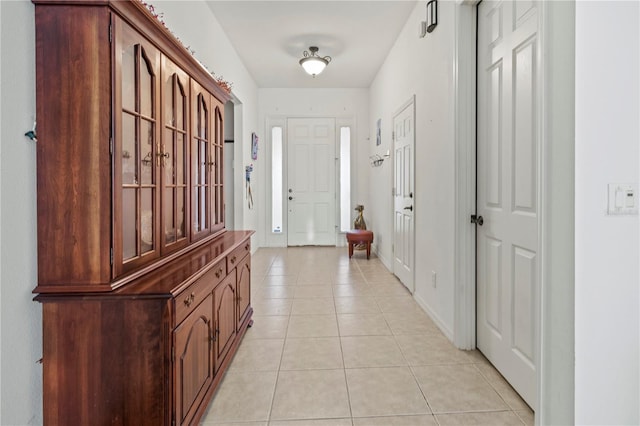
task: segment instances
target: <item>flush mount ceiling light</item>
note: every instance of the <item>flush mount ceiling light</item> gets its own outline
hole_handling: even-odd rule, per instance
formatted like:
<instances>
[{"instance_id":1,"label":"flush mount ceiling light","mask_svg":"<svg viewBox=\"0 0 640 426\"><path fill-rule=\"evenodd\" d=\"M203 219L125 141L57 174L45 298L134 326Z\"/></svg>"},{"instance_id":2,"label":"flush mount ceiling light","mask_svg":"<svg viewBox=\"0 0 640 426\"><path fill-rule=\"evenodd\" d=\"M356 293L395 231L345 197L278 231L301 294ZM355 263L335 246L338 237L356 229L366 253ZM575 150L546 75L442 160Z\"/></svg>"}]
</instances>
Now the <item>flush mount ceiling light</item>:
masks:
<instances>
[{"instance_id":1,"label":"flush mount ceiling light","mask_svg":"<svg viewBox=\"0 0 640 426\"><path fill-rule=\"evenodd\" d=\"M300 64L308 74L314 77L322 72L331 60L331 57L327 56L323 57L318 56L317 53L319 49L315 46L310 46L308 51L304 51L303 54L304 58L299 61Z\"/></svg>"}]
</instances>

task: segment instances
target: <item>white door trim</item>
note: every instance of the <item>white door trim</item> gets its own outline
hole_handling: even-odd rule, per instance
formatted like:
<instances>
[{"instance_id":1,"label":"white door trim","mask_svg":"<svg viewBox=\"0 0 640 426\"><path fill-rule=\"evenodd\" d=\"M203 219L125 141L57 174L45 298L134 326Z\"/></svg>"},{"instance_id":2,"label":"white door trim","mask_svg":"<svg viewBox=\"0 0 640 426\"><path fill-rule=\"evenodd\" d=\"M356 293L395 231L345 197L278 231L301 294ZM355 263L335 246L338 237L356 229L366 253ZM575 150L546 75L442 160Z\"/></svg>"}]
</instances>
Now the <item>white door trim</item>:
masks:
<instances>
[{"instance_id":1,"label":"white door trim","mask_svg":"<svg viewBox=\"0 0 640 426\"><path fill-rule=\"evenodd\" d=\"M541 253L540 278L540 310L538 368L538 393L539 409L536 415L536 424L573 424L575 415L575 350L574 346L575 320L575 265L574 261L575 203L575 91L575 2L553 2L539 1L539 44L541 52L539 65L540 97L539 107L540 169L540 189L539 248Z\"/></svg>"},{"instance_id":2,"label":"white door trim","mask_svg":"<svg viewBox=\"0 0 640 426\"><path fill-rule=\"evenodd\" d=\"M469 1L456 7L455 12L456 35L454 57L454 76L455 116L454 120L455 160L455 207L456 217L454 229L454 280L454 344L461 349L471 350L476 348L476 285L475 280L476 266L475 225L470 223L470 215L475 213L476 205L476 14L478 1Z\"/></svg>"},{"instance_id":3,"label":"white door trim","mask_svg":"<svg viewBox=\"0 0 640 426\"><path fill-rule=\"evenodd\" d=\"M541 0L538 5L540 9L538 24L538 60L539 84L536 94L538 98L538 119L539 201L540 210L538 232L538 242L541 255L538 270L540 281L540 300L538 332L536 350L537 364L536 379L539 405L535 414L535 423L539 424L556 418L561 419L572 418L574 385L573 380L573 370L562 373L565 367L574 368L565 361L571 357L571 353L563 354L555 366L548 361L553 358L554 344L560 338L552 336L550 324L557 318L565 318L573 312L573 304L564 303L552 307L550 294L554 294L553 283L572 278L568 272L559 267L557 271L549 269L554 260L550 258L551 241L554 240L551 227L552 219L562 223L561 211L550 204L554 196L549 186L552 174L560 172L569 165L552 159L550 143L562 130L552 129L546 119L552 108L553 96L547 96L548 89L554 83L549 78L550 68L556 64L546 62L544 52L548 54L554 49L551 43L551 33L561 27L562 22L556 22L552 10L555 6ZM475 77L475 56L477 0L463 0L456 4L455 21L454 84L455 100L454 104L456 217L454 259L455 263L454 344L461 349L474 349L476 336L475 229L469 222L470 215L475 213L476 178L475 173L475 118L476 100ZM558 393L560 389L566 392L566 402L572 404L552 404L553 395ZM565 151L559 148L560 154L567 157L558 160L572 160L572 151L569 146ZM563 19L571 18L571 11L560 6ZM562 238L554 238L562 243L571 244ZM564 283L572 287L573 281ZM473 164L473 172L468 169Z\"/></svg>"}]
</instances>

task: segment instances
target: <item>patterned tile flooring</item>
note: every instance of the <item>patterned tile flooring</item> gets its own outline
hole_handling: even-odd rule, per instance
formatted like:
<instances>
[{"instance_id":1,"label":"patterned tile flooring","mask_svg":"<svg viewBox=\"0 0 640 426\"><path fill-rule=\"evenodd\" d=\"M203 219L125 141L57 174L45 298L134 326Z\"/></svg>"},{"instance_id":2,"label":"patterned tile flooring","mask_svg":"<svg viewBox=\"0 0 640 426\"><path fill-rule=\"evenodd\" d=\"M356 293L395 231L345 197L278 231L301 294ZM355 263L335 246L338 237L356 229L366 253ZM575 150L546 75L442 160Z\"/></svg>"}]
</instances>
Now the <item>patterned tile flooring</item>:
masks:
<instances>
[{"instance_id":1,"label":"patterned tile flooring","mask_svg":"<svg viewBox=\"0 0 640 426\"><path fill-rule=\"evenodd\" d=\"M374 256L368 261L363 252L356 252L350 261L346 248L307 247L303 248L260 248L252 258L252 305L254 309L254 325L248 331L202 421L202 425L286 426L453 425L533 425L533 412L502 377L478 351L458 351L423 311L400 282Z\"/></svg>"}]
</instances>

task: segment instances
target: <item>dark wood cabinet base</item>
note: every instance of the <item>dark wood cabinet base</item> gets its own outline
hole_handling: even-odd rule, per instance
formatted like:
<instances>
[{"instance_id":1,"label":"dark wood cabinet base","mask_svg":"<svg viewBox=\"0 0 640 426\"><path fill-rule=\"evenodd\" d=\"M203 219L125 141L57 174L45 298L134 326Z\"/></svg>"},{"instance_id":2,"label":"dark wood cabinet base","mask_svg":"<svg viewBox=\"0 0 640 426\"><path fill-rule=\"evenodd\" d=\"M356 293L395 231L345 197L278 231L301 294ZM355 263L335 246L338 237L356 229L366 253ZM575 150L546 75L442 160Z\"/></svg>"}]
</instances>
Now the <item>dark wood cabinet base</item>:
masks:
<instances>
[{"instance_id":1,"label":"dark wood cabinet base","mask_svg":"<svg viewBox=\"0 0 640 426\"><path fill-rule=\"evenodd\" d=\"M113 292L40 295L36 298L43 305L43 369L44 421L46 425L165 425L198 424L249 326L253 323L251 306L235 297L239 283L237 269L243 267L250 278L250 231L227 232L210 243ZM231 329L223 345L218 345L222 339L217 331L224 321L231 322ZM232 297L215 298L224 285L233 291ZM237 267L227 270L227 258L232 254L237 257Z\"/></svg>"}]
</instances>

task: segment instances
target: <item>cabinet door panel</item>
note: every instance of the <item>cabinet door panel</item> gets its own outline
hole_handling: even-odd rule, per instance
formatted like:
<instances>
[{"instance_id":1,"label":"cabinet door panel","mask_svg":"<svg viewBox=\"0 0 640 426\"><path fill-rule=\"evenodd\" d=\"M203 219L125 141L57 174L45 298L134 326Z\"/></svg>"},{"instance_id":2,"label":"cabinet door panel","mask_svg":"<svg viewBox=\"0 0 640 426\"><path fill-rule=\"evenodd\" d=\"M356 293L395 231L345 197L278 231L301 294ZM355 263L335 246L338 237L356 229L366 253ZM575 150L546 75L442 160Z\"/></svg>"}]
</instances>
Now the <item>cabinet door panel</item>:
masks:
<instances>
[{"instance_id":1,"label":"cabinet door panel","mask_svg":"<svg viewBox=\"0 0 640 426\"><path fill-rule=\"evenodd\" d=\"M214 291L214 313L216 329L215 349L216 361L216 371L218 370L233 343L234 338L236 334L236 273L234 269L227 277Z\"/></svg>"},{"instance_id":2,"label":"cabinet door panel","mask_svg":"<svg viewBox=\"0 0 640 426\"><path fill-rule=\"evenodd\" d=\"M212 229L211 218L212 203L211 196L213 187L212 182L211 170L213 162L212 141L214 137L212 124L214 111L212 109L210 94L194 81L191 80L191 105L192 128L191 137L192 201L192 239L197 240L210 234Z\"/></svg>"},{"instance_id":3,"label":"cabinet door panel","mask_svg":"<svg viewBox=\"0 0 640 426\"><path fill-rule=\"evenodd\" d=\"M188 179L187 175L188 141L188 112L189 78L187 74L163 55L162 60L162 97L163 137L161 147L161 157L163 198L163 254L187 245L188 241L187 227L188 209L187 197Z\"/></svg>"},{"instance_id":4,"label":"cabinet door panel","mask_svg":"<svg viewBox=\"0 0 640 426\"><path fill-rule=\"evenodd\" d=\"M114 231L114 271L116 276L134 269L160 256L159 230L160 217L159 164L156 160L160 137L158 128L160 81L160 53L155 47L120 19L115 19L116 44L115 51L115 93L114 114L116 123L114 161Z\"/></svg>"},{"instance_id":5,"label":"cabinet door panel","mask_svg":"<svg viewBox=\"0 0 640 426\"><path fill-rule=\"evenodd\" d=\"M237 320L237 330L239 331L250 303L250 277L251 269L250 256L246 256L238 265L237 270Z\"/></svg>"},{"instance_id":6,"label":"cabinet door panel","mask_svg":"<svg viewBox=\"0 0 640 426\"><path fill-rule=\"evenodd\" d=\"M176 419L179 424L188 424L199 405L200 400L205 394L213 378L213 370L214 362L211 348L212 328L212 295L210 295L196 308L174 332L175 352L175 377Z\"/></svg>"},{"instance_id":7,"label":"cabinet door panel","mask_svg":"<svg viewBox=\"0 0 640 426\"><path fill-rule=\"evenodd\" d=\"M211 172L213 184L212 193L212 202L213 206L212 211L212 232L221 231L224 227L224 201L223 184L224 172L223 168L224 164L223 154L224 144L224 122L223 115L224 107L222 103L216 99L212 97L212 103L214 107L214 119L215 123L214 130L214 137L212 141L212 157L213 163Z\"/></svg>"}]
</instances>

